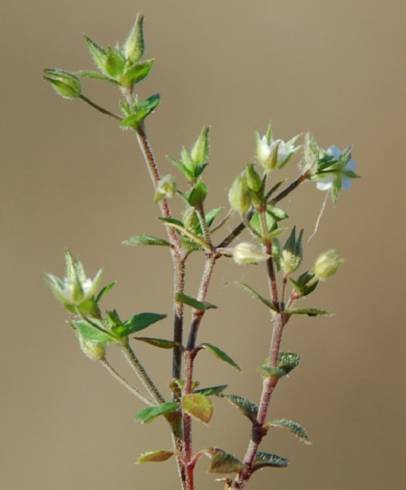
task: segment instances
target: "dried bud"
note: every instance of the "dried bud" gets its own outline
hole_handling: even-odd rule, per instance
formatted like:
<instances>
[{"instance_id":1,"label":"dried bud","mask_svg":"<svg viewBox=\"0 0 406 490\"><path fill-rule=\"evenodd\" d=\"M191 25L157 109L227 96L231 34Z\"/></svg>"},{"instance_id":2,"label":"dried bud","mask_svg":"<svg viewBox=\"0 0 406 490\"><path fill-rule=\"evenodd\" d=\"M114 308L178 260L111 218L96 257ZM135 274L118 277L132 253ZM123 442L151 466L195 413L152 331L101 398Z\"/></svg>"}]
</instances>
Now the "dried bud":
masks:
<instances>
[{"instance_id":1,"label":"dried bud","mask_svg":"<svg viewBox=\"0 0 406 490\"><path fill-rule=\"evenodd\" d=\"M314 266L314 273L316 277L320 280L325 280L334 275L343 262L343 259L340 258L336 250L332 249L321 254L317 259Z\"/></svg>"},{"instance_id":2,"label":"dried bud","mask_svg":"<svg viewBox=\"0 0 406 490\"><path fill-rule=\"evenodd\" d=\"M102 343L90 341L85 339L79 334L79 343L82 351L89 359L94 360L100 360L104 359L105 355L105 345Z\"/></svg>"},{"instance_id":3,"label":"dried bud","mask_svg":"<svg viewBox=\"0 0 406 490\"><path fill-rule=\"evenodd\" d=\"M234 247L233 252L233 258L236 263L240 265L252 264L256 264L267 260L270 257L255 245L251 243L245 242L241 242Z\"/></svg>"}]
</instances>

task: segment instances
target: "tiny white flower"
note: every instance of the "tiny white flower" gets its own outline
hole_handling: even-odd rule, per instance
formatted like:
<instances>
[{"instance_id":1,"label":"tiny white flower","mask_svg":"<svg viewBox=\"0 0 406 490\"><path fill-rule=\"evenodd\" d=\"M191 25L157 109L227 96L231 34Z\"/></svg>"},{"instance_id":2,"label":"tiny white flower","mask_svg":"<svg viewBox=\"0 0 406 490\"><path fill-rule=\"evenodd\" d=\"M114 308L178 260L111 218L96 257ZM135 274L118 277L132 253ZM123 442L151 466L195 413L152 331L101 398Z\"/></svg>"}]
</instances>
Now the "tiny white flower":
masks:
<instances>
[{"instance_id":1,"label":"tiny white flower","mask_svg":"<svg viewBox=\"0 0 406 490\"><path fill-rule=\"evenodd\" d=\"M258 162L268 171L277 168L282 168L296 152L300 148L295 146L298 136L297 136L286 142L284 140L280 139L271 140L268 135L258 136L257 137L257 149L256 154Z\"/></svg>"}]
</instances>

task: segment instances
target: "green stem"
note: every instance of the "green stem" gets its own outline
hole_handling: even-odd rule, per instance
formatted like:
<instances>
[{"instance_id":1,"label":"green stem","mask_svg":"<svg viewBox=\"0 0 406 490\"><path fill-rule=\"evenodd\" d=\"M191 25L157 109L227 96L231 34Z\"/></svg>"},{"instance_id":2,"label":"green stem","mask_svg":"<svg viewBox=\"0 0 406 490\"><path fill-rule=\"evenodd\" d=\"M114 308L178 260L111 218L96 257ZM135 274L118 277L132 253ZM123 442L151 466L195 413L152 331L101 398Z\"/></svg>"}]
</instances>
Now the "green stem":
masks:
<instances>
[{"instance_id":1,"label":"green stem","mask_svg":"<svg viewBox=\"0 0 406 490\"><path fill-rule=\"evenodd\" d=\"M126 359L146 389L153 399L157 404L161 404L165 402L165 400L152 380L145 370L143 366L135 354L133 350L127 340L122 346L122 351Z\"/></svg>"}]
</instances>

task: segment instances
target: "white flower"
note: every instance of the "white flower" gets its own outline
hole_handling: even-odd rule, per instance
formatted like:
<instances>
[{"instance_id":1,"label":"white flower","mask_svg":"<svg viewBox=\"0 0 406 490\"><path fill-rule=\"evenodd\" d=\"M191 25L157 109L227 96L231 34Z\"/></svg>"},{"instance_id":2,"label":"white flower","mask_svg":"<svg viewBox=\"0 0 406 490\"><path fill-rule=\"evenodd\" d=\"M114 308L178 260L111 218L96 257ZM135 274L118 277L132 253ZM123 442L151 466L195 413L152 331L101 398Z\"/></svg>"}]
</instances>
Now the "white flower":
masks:
<instances>
[{"instance_id":1,"label":"white flower","mask_svg":"<svg viewBox=\"0 0 406 490\"><path fill-rule=\"evenodd\" d=\"M349 159L345 167L341 169L337 172L331 173L326 172L326 176L320 175L318 177L319 180L316 183L316 188L321 191L330 191L332 190L337 179L340 181L341 179L341 187L343 190L347 190L351 188L352 183L351 181L353 177L348 176L348 172L349 174L355 173L356 163L354 159ZM332 145L327 149L326 153L327 157L332 158L334 163L339 161L343 154L343 153L336 145Z\"/></svg>"},{"instance_id":2,"label":"white flower","mask_svg":"<svg viewBox=\"0 0 406 490\"><path fill-rule=\"evenodd\" d=\"M259 163L268 171L277 168L282 168L296 152L300 148L295 146L298 136L297 136L286 142L281 139L276 139L274 140L270 139L269 135L266 134L262 136L257 135L257 147L256 156Z\"/></svg>"},{"instance_id":3,"label":"white flower","mask_svg":"<svg viewBox=\"0 0 406 490\"><path fill-rule=\"evenodd\" d=\"M171 199L176 191L176 182L173 176L168 174L160 179L155 191L154 202L156 203L160 201L165 198Z\"/></svg>"},{"instance_id":4,"label":"white flower","mask_svg":"<svg viewBox=\"0 0 406 490\"><path fill-rule=\"evenodd\" d=\"M236 263L240 265L255 264L265 261L269 258L269 255L265 253L261 250L255 245L251 243L245 242L241 242L234 247L233 252L233 258Z\"/></svg>"}]
</instances>

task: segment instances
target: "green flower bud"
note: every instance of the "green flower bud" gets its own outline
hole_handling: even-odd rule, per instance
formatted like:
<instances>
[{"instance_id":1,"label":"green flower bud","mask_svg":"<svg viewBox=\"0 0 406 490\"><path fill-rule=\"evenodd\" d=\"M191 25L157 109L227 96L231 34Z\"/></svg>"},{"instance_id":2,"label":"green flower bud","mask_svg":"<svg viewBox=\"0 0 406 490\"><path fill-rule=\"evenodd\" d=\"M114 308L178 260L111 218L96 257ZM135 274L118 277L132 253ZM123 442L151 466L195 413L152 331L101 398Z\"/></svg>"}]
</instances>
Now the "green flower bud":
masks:
<instances>
[{"instance_id":1,"label":"green flower bud","mask_svg":"<svg viewBox=\"0 0 406 490\"><path fill-rule=\"evenodd\" d=\"M196 165L203 165L208 162L209 154L209 128L205 126L202 130L198 138L195 142L192 148L190 153L192 161Z\"/></svg>"},{"instance_id":2,"label":"green flower bud","mask_svg":"<svg viewBox=\"0 0 406 490\"><path fill-rule=\"evenodd\" d=\"M60 69L44 69L44 79L50 82L57 94L67 99L71 100L77 98L81 96L81 86L80 79L76 76L72 74L67 71Z\"/></svg>"},{"instance_id":3,"label":"green flower bud","mask_svg":"<svg viewBox=\"0 0 406 490\"><path fill-rule=\"evenodd\" d=\"M245 173L247 181L248 188L255 193L261 192L260 191L262 187L262 180L256 171L254 165L251 163L247 165Z\"/></svg>"},{"instance_id":4,"label":"green flower bud","mask_svg":"<svg viewBox=\"0 0 406 490\"><path fill-rule=\"evenodd\" d=\"M332 249L321 254L317 259L314 266L313 270L316 277L320 280L325 280L335 274L338 269L344 261L339 256L336 250Z\"/></svg>"},{"instance_id":5,"label":"green flower bud","mask_svg":"<svg viewBox=\"0 0 406 490\"><path fill-rule=\"evenodd\" d=\"M160 201L165 198L172 198L176 190L176 182L173 176L169 174L161 178L157 186L154 198L154 202L156 203Z\"/></svg>"},{"instance_id":6,"label":"green flower bud","mask_svg":"<svg viewBox=\"0 0 406 490\"><path fill-rule=\"evenodd\" d=\"M245 242L241 242L234 247L233 252L233 258L236 263L240 265L255 264L265 261L269 258L269 255L265 253L255 245L251 243Z\"/></svg>"},{"instance_id":7,"label":"green flower bud","mask_svg":"<svg viewBox=\"0 0 406 490\"><path fill-rule=\"evenodd\" d=\"M303 257L302 242L303 230L301 230L298 237L296 239L296 228L294 227L285 244L282 251L281 256L281 266L285 274L290 274L296 271L300 265Z\"/></svg>"},{"instance_id":8,"label":"green flower bud","mask_svg":"<svg viewBox=\"0 0 406 490\"><path fill-rule=\"evenodd\" d=\"M82 351L89 359L94 360L100 360L104 359L105 355L105 345L102 343L90 341L85 339L79 334L79 343Z\"/></svg>"},{"instance_id":9,"label":"green flower bud","mask_svg":"<svg viewBox=\"0 0 406 490\"><path fill-rule=\"evenodd\" d=\"M144 18L142 14L137 14L136 19L134 25L129 34L124 44L123 49L123 53L127 60L131 63L135 63L139 61L142 57L144 53L144 43L143 26L143 22Z\"/></svg>"},{"instance_id":10,"label":"green flower bud","mask_svg":"<svg viewBox=\"0 0 406 490\"><path fill-rule=\"evenodd\" d=\"M229 191L228 197L231 208L242 215L248 212L251 206L251 198L245 175L239 175L234 181Z\"/></svg>"}]
</instances>

